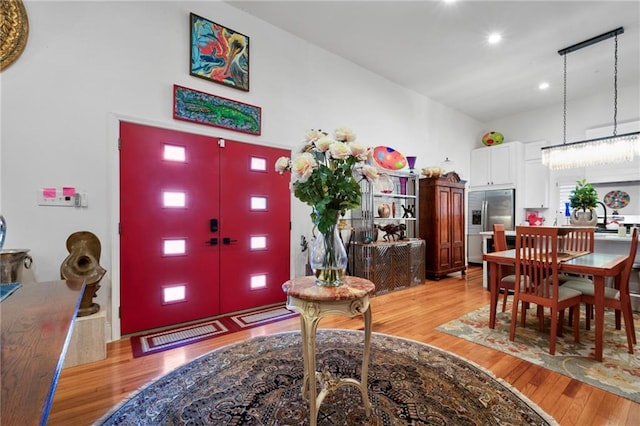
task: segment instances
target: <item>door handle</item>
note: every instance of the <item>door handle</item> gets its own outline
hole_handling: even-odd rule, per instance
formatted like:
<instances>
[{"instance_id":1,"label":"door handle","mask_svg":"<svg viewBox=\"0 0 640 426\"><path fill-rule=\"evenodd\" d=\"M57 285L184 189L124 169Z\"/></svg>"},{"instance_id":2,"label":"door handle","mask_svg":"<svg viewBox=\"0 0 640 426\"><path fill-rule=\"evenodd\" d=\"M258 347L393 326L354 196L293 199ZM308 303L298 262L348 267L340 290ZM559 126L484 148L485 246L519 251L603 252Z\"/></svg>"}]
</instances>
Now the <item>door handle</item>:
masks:
<instances>
[{"instance_id":1,"label":"door handle","mask_svg":"<svg viewBox=\"0 0 640 426\"><path fill-rule=\"evenodd\" d=\"M210 232L212 232L214 233L218 231L218 219L214 218L210 219Z\"/></svg>"},{"instance_id":2,"label":"door handle","mask_svg":"<svg viewBox=\"0 0 640 426\"><path fill-rule=\"evenodd\" d=\"M224 237L223 240L223 244L228 245L232 243L234 243L238 241L239 240L233 239L232 239L229 237Z\"/></svg>"},{"instance_id":3,"label":"door handle","mask_svg":"<svg viewBox=\"0 0 640 426\"><path fill-rule=\"evenodd\" d=\"M209 240L205 242L205 244L214 246L217 245L218 245L218 238L210 238Z\"/></svg>"}]
</instances>

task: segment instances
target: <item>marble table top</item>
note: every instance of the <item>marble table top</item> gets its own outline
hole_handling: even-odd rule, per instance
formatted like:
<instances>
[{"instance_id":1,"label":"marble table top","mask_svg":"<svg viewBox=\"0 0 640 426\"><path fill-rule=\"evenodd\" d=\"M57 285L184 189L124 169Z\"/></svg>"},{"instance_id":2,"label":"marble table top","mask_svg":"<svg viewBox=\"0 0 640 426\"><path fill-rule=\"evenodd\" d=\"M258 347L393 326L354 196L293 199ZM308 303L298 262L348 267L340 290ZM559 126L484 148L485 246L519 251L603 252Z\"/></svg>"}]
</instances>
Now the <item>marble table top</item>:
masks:
<instances>
[{"instance_id":1,"label":"marble table top","mask_svg":"<svg viewBox=\"0 0 640 426\"><path fill-rule=\"evenodd\" d=\"M292 279L285 282L282 286L283 291L289 296L303 300L312 301L335 301L354 300L362 298L371 294L375 291L375 285L370 281L366 279L358 277L348 276L343 277L343 285L336 287L328 287L316 285L314 276L306 276Z\"/></svg>"}]
</instances>

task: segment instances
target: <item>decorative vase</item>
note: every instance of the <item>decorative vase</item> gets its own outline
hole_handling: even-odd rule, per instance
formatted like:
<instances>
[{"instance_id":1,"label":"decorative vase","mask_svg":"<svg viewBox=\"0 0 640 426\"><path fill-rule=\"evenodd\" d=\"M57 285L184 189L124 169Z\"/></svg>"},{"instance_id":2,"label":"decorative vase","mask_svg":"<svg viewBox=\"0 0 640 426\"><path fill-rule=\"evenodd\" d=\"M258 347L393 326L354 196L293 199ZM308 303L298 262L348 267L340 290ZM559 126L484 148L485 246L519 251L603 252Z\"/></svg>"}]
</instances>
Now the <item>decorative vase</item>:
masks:
<instances>
[{"instance_id":1,"label":"decorative vase","mask_svg":"<svg viewBox=\"0 0 640 426\"><path fill-rule=\"evenodd\" d=\"M378 206L378 214L380 218L389 218L391 213L391 209L389 205L390 204L383 203Z\"/></svg>"},{"instance_id":2,"label":"decorative vase","mask_svg":"<svg viewBox=\"0 0 640 426\"><path fill-rule=\"evenodd\" d=\"M598 220L597 215L594 209L590 209L586 211L579 209L574 209L570 217L570 224L578 226L595 226Z\"/></svg>"},{"instance_id":3,"label":"decorative vase","mask_svg":"<svg viewBox=\"0 0 640 426\"><path fill-rule=\"evenodd\" d=\"M409 169L411 174L414 174L415 162L416 164L417 157L415 156L408 156L406 157Z\"/></svg>"},{"instance_id":4,"label":"decorative vase","mask_svg":"<svg viewBox=\"0 0 640 426\"><path fill-rule=\"evenodd\" d=\"M333 287L340 286L347 266L347 254L339 232L338 224L334 224L329 227L326 233L319 233L312 245L310 252L310 265L316 278L316 284L320 286Z\"/></svg>"},{"instance_id":5,"label":"decorative vase","mask_svg":"<svg viewBox=\"0 0 640 426\"><path fill-rule=\"evenodd\" d=\"M400 194L402 195L406 195L407 191L407 187L408 177L404 177L404 176L399 178L400 188Z\"/></svg>"}]
</instances>

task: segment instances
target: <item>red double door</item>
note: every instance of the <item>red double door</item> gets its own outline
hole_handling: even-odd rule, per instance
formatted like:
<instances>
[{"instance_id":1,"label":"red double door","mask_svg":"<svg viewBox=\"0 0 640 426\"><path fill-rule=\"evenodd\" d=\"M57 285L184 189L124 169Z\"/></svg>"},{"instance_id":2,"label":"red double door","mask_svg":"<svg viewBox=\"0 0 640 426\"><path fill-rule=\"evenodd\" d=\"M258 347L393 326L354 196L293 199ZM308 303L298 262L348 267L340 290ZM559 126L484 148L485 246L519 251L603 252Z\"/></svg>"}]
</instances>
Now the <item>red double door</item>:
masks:
<instances>
[{"instance_id":1,"label":"red double door","mask_svg":"<svg viewBox=\"0 0 640 426\"><path fill-rule=\"evenodd\" d=\"M276 174L274 166L277 157L291 154L285 150L123 122L120 126L120 317L122 335L274 303L286 300L280 285L290 277L290 201L289 176Z\"/></svg>"}]
</instances>

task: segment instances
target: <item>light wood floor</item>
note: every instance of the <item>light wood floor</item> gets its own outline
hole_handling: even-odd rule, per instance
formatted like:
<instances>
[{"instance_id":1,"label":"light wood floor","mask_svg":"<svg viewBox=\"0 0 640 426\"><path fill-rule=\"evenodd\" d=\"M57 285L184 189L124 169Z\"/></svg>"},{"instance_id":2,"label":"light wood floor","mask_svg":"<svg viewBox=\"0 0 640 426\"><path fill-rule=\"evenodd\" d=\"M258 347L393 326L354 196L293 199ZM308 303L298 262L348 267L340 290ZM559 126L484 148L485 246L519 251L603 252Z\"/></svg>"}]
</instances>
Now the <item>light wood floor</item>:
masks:
<instances>
[{"instance_id":1,"label":"light wood floor","mask_svg":"<svg viewBox=\"0 0 640 426\"><path fill-rule=\"evenodd\" d=\"M514 386L563 425L640 425L640 405L625 399L494 350L436 331L437 326L489 303L489 293L481 287L481 268L472 267L466 276L456 275L437 281L428 280L423 285L375 297L371 301L373 317L373 331L424 342L456 354L484 367ZM49 425L89 425L136 389L211 350L255 336L299 329L299 320L296 318L216 338L169 351L134 359L128 338L110 344L106 360L62 370L49 419ZM320 328L360 328L363 322L360 318L351 319L340 316L331 316L320 321Z\"/></svg>"}]
</instances>

